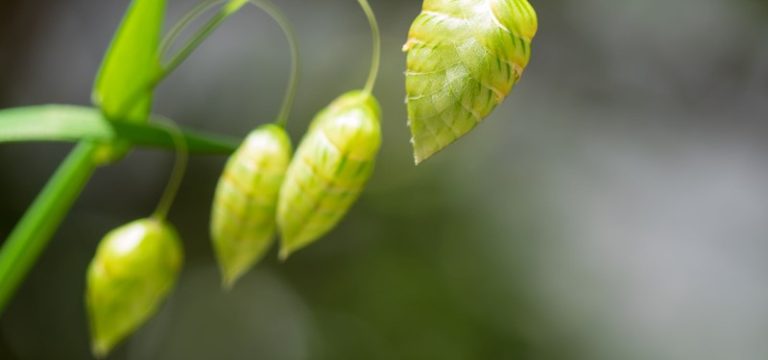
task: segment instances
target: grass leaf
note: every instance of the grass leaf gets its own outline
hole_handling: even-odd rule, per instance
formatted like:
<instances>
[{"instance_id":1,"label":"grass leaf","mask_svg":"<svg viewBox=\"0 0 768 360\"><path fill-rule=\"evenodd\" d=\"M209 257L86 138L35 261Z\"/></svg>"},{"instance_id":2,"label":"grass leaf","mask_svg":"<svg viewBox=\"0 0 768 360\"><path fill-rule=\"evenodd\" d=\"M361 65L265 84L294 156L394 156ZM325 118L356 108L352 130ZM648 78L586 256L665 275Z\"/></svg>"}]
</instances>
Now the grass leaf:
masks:
<instances>
[{"instance_id":1,"label":"grass leaf","mask_svg":"<svg viewBox=\"0 0 768 360\"><path fill-rule=\"evenodd\" d=\"M76 141L85 140L108 143L118 140L125 140L135 145L174 149L173 139L164 126L150 124L137 124L121 121L108 121L97 108L67 105L41 105L0 110L0 142L41 141ZM238 141L234 139L182 130L190 151L200 153L229 153L238 147Z\"/></svg>"},{"instance_id":2,"label":"grass leaf","mask_svg":"<svg viewBox=\"0 0 768 360\"><path fill-rule=\"evenodd\" d=\"M102 109L110 120L123 119L133 122L145 122L150 113L152 97L151 85L160 65L158 50L166 4L166 0L133 0L116 34L104 59L95 83L92 102Z\"/></svg>"}]
</instances>

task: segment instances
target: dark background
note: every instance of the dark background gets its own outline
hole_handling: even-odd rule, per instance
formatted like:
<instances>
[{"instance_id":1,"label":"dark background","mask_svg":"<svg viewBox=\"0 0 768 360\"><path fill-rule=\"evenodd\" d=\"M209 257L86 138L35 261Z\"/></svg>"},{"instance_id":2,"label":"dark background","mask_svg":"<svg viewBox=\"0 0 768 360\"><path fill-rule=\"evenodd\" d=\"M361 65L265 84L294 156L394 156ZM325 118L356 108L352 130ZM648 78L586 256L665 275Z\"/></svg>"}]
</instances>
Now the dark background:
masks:
<instances>
[{"instance_id":1,"label":"dark background","mask_svg":"<svg viewBox=\"0 0 768 360\"><path fill-rule=\"evenodd\" d=\"M187 260L177 288L157 316L114 352L113 359L654 359L767 359L768 355L768 2L761 0L533 0L540 22L531 64L510 98L469 136L417 168L412 164L404 103L404 55L399 50L421 3L413 0L371 0L383 30L383 65L376 92L382 104L384 141L376 172L360 201L332 233L281 265L273 252L230 293L221 292L207 233L210 203L224 157L195 156L170 217L183 236ZM120 163L99 170L0 320L0 359L83 359L89 356L83 299L85 269L101 236L116 226L151 213L166 182L174 158L168 153L137 149ZM188 127L239 136L276 116L287 77L289 56L278 26L252 7L222 26L159 90L155 110ZM94 74L128 0L1 1L0 6L0 108L46 103L88 104ZM342 92L363 86L370 57L368 24L354 0L277 0L297 28L303 58L302 81L289 129L296 143L314 113ZM35 143L0 145L0 238L5 238L71 145ZM171 0L168 25L193 5L193 1Z\"/></svg>"}]
</instances>

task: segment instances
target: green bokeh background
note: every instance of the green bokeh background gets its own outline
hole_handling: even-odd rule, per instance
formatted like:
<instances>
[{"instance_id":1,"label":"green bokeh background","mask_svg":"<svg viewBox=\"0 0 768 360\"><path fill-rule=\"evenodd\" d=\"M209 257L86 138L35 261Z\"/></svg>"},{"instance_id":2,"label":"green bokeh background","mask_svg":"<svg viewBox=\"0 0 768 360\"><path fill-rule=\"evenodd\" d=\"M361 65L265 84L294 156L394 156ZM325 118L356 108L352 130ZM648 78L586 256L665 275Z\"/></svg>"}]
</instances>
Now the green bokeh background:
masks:
<instances>
[{"instance_id":1,"label":"green bokeh background","mask_svg":"<svg viewBox=\"0 0 768 360\"><path fill-rule=\"evenodd\" d=\"M383 63L376 93L382 105L384 141L376 172L359 203L332 233L281 265L274 252L230 292L222 292L207 233L210 204L224 157L195 156L169 219L179 227L187 256L180 283L157 316L114 353L113 359L623 359L768 359L768 161L768 4L757 0L533 0L540 26L530 66L509 99L471 134L417 168L412 163L404 102L404 55L399 50L421 3L414 0L370 0L383 30ZM0 320L0 359L83 359L89 356L83 297L86 268L100 238L110 229L152 212L173 164L172 154L138 149L117 165L99 170ZM288 51L278 27L265 15L249 8L213 35L159 90L154 110L188 127L242 137L252 128L277 116L288 73ZM0 108L45 103L87 104L94 75L128 0L6 1L0 2ZM370 57L370 34L363 14L353 0L275 0L295 24L303 56L302 81L288 131L296 143L314 114L339 94L363 85ZM63 144L0 145L0 237L4 239L70 147ZM171 0L169 25L195 2Z\"/></svg>"}]
</instances>

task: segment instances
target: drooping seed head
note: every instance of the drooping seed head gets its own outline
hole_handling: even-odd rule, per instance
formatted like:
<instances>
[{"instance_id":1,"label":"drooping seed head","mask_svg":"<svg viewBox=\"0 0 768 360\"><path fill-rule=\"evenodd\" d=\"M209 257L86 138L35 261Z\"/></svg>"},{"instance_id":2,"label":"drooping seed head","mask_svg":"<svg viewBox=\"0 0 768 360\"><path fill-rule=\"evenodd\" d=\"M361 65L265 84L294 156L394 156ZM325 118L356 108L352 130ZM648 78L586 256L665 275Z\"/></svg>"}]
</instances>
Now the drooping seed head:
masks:
<instances>
[{"instance_id":1,"label":"drooping seed head","mask_svg":"<svg viewBox=\"0 0 768 360\"><path fill-rule=\"evenodd\" d=\"M218 182L212 209L211 232L213 244L225 286L232 286L234 282L263 257L274 239L276 224L275 218L279 191L291 157L291 146L289 137L281 127L271 124L262 126L251 132L235 153L230 157Z\"/></svg>"},{"instance_id":2,"label":"drooping seed head","mask_svg":"<svg viewBox=\"0 0 768 360\"><path fill-rule=\"evenodd\" d=\"M278 206L278 224L281 234L281 258L285 258L291 253L311 243L331 230L343 217L358 197L373 170L375 159L381 144L380 108L375 98L369 92L351 91L339 97L317 115L300 144L286 174L281 190Z\"/></svg>"},{"instance_id":3,"label":"drooping seed head","mask_svg":"<svg viewBox=\"0 0 768 360\"><path fill-rule=\"evenodd\" d=\"M413 23L403 50L407 52L406 86L408 114L415 160L417 164L446 147L470 131L487 116L501 103L521 76L530 59L532 39L537 31L537 18L534 10L527 0L423 0L423 10Z\"/></svg>"},{"instance_id":4,"label":"drooping seed head","mask_svg":"<svg viewBox=\"0 0 768 360\"><path fill-rule=\"evenodd\" d=\"M122 226L111 231L102 239L87 271L86 304L90 324L93 354L97 357L104 357L120 342L148 320L156 311L163 300L176 282L183 259L183 252L177 232L166 222L154 219L140 219Z\"/></svg>"}]
</instances>

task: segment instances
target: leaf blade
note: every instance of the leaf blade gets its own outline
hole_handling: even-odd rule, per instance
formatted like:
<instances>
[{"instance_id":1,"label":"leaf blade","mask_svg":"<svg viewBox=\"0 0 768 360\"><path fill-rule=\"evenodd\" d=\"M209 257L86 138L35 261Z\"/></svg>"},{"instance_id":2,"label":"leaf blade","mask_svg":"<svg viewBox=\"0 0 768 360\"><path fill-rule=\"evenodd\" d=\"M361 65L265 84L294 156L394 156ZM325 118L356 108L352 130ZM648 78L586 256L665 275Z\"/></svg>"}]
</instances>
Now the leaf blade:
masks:
<instances>
[{"instance_id":1,"label":"leaf blade","mask_svg":"<svg viewBox=\"0 0 768 360\"><path fill-rule=\"evenodd\" d=\"M109 119L126 119L132 122L145 122L151 110L152 91L149 87L160 66L158 50L166 4L166 0L133 0L109 47L95 81L92 99L95 105L101 108Z\"/></svg>"},{"instance_id":2,"label":"leaf blade","mask_svg":"<svg viewBox=\"0 0 768 360\"><path fill-rule=\"evenodd\" d=\"M75 141L86 140L107 143L117 140L125 140L135 145L140 146L174 149L173 139L165 127L152 124L134 124L119 120L115 122L107 120L97 108L52 104L0 110L0 143L28 141ZM237 148L239 141L218 135L207 134L186 130L182 130L190 152L228 154Z\"/></svg>"}]
</instances>

